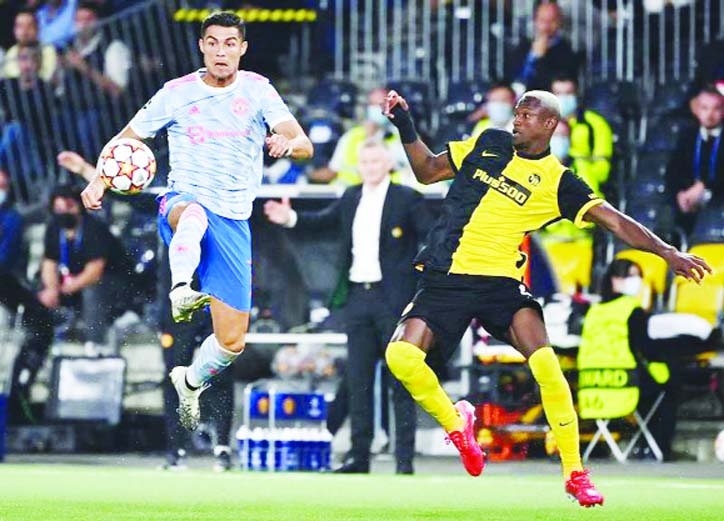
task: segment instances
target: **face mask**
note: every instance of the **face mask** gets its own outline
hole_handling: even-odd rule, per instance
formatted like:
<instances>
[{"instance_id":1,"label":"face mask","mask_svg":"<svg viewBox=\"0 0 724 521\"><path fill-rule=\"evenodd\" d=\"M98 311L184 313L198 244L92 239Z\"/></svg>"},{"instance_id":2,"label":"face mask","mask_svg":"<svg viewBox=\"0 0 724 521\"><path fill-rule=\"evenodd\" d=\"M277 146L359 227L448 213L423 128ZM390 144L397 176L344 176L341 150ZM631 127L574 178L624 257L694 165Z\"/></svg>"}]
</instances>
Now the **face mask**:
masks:
<instances>
[{"instance_id":1,"label":"face mask","mask_svg":"<svg viewBox=\"0 0 724 521\"><path fill-rule=\"evenodd\" d=\"M512 119L513 113L513 106L508 103L500 101L491 101L487 103L487 110L490 120L493 125L501 126L507 124Z\"/></svg>"},{"instance_id":2,"label":"face mask","mask_svg":"<svg viewBox=\"0 0 724 521\"><path fill-rule=\"evenodd\" d=\"M551 153L555 156L561 161L566 160L569 156L570 142L570 138L567 136L559 135L555 135L551 137L550 144Z\"/></svg>"},{"instance_id":3,"label":"face mask","mask_svg":"<svg viewBox=\"0 0 724 521\"><path fill-rule=\"evenodd\" d=\"M380 106L376 105L368 105L366 111L366 119L371 122L381 127L387 126L388 122L387 117L383 114Z\"/></svg>"},{"instance_id":4,"label":"face mask","mask_svg":"<svg viewBox=\"0 0 724 521\"><path fill-rule=\"evenodd\" d=\"M0 191L0 206L2 206L7 200L8 196L8 192L4 190L2 191Z\"/></svg>"},{"instance_id":5,"label":"face mask","mask_svg":"<svg viewBox=\"0 0 724 521\"><path fill-rule=\"evenodd\" d=\"M66 213L55 213L55 219L57 223L61 228L66 229L72 229L76 227L78 220L76 216L72 214Z\"/></svg>"},{"instance_id":6,"label":"face mask","mask_svg":"<svg viewBox=\"0 0 724 521\"><path fill-rule=\"evenodd\" d=\"M622 294L629 296L638 296L642 288L643 283L643 279L638 276L625 277L622 290Z\"/></svg>"},{"instance_id":7,"label":"face mask","mask_svg":"<svg viewBox=\"0 0 724 521\"><path fill-rule=\"evenodd\" d=\"M561 107L561 116L564 118L568 118L576 112L577 108L577 97L572 94L565 94L557 96Z\"/></svg>"}]
</instances>

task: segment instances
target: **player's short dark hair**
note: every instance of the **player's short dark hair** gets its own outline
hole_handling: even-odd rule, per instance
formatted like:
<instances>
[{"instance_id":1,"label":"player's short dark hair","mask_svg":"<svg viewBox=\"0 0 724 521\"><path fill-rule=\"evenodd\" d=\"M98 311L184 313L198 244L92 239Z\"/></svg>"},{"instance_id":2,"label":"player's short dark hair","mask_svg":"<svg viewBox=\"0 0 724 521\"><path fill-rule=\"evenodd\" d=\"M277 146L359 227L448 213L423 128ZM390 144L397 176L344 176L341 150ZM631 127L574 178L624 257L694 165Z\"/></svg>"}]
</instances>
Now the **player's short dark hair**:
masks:
<instances>
[{"instance_id":1,"label":"player's short dark hair","mask_svg":"<svg viewBox=\"0 0 724 521\"><path fill-rule=\"evenodd\" d=\"M83 9L92 11L97 17L100 17L100 9L97 3L89 1L83 1L78 4L77 10Z\"/></svg>"},{"instance_id":2,"label":"player's short dark hair","mask_svg":"<svg viewBox=\"0 0 724 521\"><path fill-rule=\"evenodd\" d=\"M555 75L551 81L551 83L550 87L552 88L553 83L558 82L569 82L573 83L577 90L579 86L577 78L574 77L569 75Z\"/></svg>"},{"instance_id":3,"label":"player's short dark hair","mask_svg":"<svg viewBox=\"0 0 724 521\"><path fill-rule=\"evenodd\" d=\"M696 92L695 96L702 94L708 94L720 97L722 97L722 94L717 88L714 84L705 84Z\"/></svg>"},{"instance_id":4,"label":"player's short dark hair","mask_svg":"<svg viewBox=\"0 0 724 521\"><path fill-rule=\"evenodd\" d=\"M73 200L79 204L81 212L82 214L85 210L81 196L81 190L71 184L59 184L54 187L49 200L50 210L52 214L54 203L56 199L68 199Z\"/></svg>"},{"instance_id":5,"label":"player's short dark hair","mask_svg":"<svg viewBox=\"0 0 724 521\"><path fill-rule=\"evenodd\" d=\"M606 302L611 300L617 296L613 291L612 280L613 277L619 277L624 278L628 277L631 267L635 266L642 272L641 267L636 263L627 259L614 259L608 267L601 282L601 287L600 289L602 300Z\"/></svg>"},{"instance_id":6,"label":"player's short dark hair","mask_svg":"<svg viewBox=\"0 0 724 521\"><path fill-rule=\"evenodd\" d=\"M514 100L517 98L516 91L512 88L511 84L505 81L495 81L488 87L487 92L490 92L494 90L502 89L507 90Z\"/></svg>"},{"instance_id":7,"label":"player's short dark hair","mask_svg":"<svg viewBox=\"0 0 724 521\"><path fill-rule=\"evenodd\" d=\"M211 14L204 19L201 26L201 37L204 37L207 29L211 26L234 27L238 29L241 39L245 41L246 31L245 23L242 18L233 12L229 11L219 11Z\"/></svg>"},{"instance_id":8,"label":"player's short dark hair","mask_svg":"<svg viewBox=\"0 0 724 521\"><path fill-rule=\"evenodd\" d=\"M21 8L21 9L16 10L14 19L16 19L21 15L28 15L32 17L37 27L38 23L37 16L35 10L30 8Z\"/></svg>"}]
</instances>

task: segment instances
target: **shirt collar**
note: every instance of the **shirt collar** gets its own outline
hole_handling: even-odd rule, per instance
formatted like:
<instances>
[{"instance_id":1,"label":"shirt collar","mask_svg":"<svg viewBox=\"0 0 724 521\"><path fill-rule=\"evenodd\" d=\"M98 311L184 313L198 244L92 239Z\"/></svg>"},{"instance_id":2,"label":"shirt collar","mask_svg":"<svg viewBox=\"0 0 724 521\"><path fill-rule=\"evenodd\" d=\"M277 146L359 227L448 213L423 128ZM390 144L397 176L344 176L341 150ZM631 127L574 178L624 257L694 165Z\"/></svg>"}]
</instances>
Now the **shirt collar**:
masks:
<instances>
[{"instance_id":1,"label":"shirt collar","mask_svg":"<svg viewBox=\"0 0 724 521\"><path fill-rule=\"evenodd\" d=\"M386 195L390 182L390 177L388 176L380 182L380 184L373 188L366 185L362 185L362 196L374 196L383 197Z\"/></svg>"},{"instance_id":2,"label":"shirt collar","mask_svg":"<svg viewBox=\"0 0 724 521\"><path fill-rule=\"evenodd\" d=\"M715 138L720 136L722 131L722 125L710 130L705 129L704 127L700 127L700 134L702 138L703 139L707 139L708 136L716 137Z\"/></svg>"}]
</instances>

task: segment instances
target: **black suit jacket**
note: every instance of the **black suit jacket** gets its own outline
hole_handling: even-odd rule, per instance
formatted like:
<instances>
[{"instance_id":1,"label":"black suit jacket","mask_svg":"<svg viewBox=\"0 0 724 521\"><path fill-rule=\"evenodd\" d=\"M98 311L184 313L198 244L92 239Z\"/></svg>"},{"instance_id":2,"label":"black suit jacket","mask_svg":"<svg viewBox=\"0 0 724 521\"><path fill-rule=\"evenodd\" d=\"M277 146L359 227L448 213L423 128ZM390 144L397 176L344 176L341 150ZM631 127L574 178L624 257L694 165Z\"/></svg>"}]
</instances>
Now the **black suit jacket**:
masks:
<instances>
[{"instance_id":1,"label":"black suit jacket","mask_svg":"<svg viewBox=\"0 0 724 521\"><path fill-rule=\"evenodd\" d=\"M416 284L416 272L413 265L413 261L426 235L431 223L431 215L421 194L408 187L390 183L385 199L381 222L379 250L383 290L393 311L398 314L411 299L414 293ZM336 229L339 233L342 263L339 267L339 282L331 307L339 307L345 303L349 271L352 261L352 230L355 214L362 195L362 185L357 185L347 189L339 199L320 211L298 212L297 229Z\"/></svg>"},{"instance_id":2,"label":"black suit jacket","mask_svg":"<svg viewBox=\"0 0 724 521\"><path fill-rule=\"evenodd\" d=\"M667 187L671 200L675 203L677 193L691 186L695 181L695 173L694 169L697 138L700 134L697 126L688 131L684 131L678 141L676 149L672 155L667 168ZM724 202L724 132L720 133L721 140L715 161L715 173L710 178L708 170L710 166L710 155L713 145L703 146L701 155L702 181L712 192L712 199L718 202Z\"/></svg>"},{"instance_id":3,"label":"black suit jacket","mask_svg":"<svg viewBox=\"0 0 724 521\"><path fill-rule=\"evenodd\" d=\"M533 74L530 78L523 78L522 75L526 61L532 45L531 40L525 40L510 53L506 68L506 76L509 81L524 81L527 90L538 89L550 90L552 80L558 76L577 78L581 60L578 54L573 49L567 38L561 36L547 51L547 52L536 61Z\"/></svg>"}]
</instances>

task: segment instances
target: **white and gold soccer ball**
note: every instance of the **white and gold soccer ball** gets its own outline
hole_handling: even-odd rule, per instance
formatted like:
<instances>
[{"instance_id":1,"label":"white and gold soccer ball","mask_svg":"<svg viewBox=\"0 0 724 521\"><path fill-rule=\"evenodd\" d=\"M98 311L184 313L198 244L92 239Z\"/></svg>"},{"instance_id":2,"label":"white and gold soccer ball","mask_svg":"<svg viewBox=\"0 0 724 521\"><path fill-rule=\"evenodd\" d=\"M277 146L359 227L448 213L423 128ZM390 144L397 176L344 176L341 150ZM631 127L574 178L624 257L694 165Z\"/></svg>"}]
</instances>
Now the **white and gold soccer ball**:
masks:
<instances>
[{"instance_id":1,"label":"white and gold soccer ball","mask_svg":"<svg viewBox=\"0 0 724 521\"><path fill-rule=\"evenodd\" d=\"M119 138L110 142L103 148L97 163L97 171L108 189L120 194L129 195L135 194L141 191L151 183L155 175L157 166L154 155L150 148L141 141L130 138Z\"/></svg>"}]
</instances>

